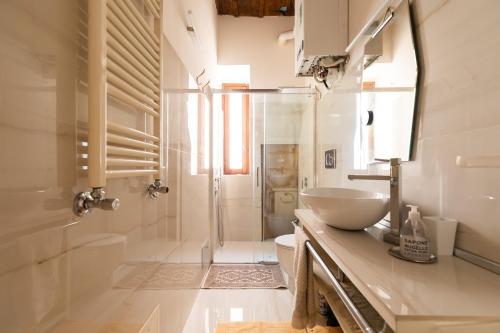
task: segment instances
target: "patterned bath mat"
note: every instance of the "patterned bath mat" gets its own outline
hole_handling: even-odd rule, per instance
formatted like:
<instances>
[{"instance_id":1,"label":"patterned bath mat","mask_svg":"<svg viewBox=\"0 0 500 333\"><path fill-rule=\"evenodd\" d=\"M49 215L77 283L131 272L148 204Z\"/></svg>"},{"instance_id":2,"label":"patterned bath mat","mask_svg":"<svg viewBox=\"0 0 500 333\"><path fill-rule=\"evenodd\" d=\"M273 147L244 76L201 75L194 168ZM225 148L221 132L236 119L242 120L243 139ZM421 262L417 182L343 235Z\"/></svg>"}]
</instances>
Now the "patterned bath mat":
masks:
<instances>
[{"instance_id":1,"label":"patterned bath mat","mask_svg":"<svg viewBox=\"0 0 500 333\"><path fill-rule=\"evenodd\" d=\"M342 330L338 327L327 327L315 326L314 328L306 330L293 329L289 323L258 322L239 322L237 323L222 323L217 325L215 333L307 333L342 333Z\"/></svg>"},{"instance_id":2,"label":"patterned bath mat","mask_svg":"<svg viewBox=\"0 0 500 333\"><path fill-rule=\"evenodd\" d=\"M155 263L142 263L137 265L132 271L114 286L114 288L123 289L153 290L158 289L175 289L195 289L200 288L206 270L203 269L202 265L196 264L177 264Z\"/></svg>"},{"instance_id":3,"label":"patterned bath mat","mask_svg":"<svg viewBox=\"0 0 500 333\"><path fill-rule=\"evenodd\" d=\"M144 290L165 289L196 289L200 288L206 270L204 270L202 265L196 264L162 264L150 278L144 282L142 284L139 288Z\"/></svg>"},{"instance_id":4,"label":"patterned bath mat","mask_svg":"<svg viewBox=\"0 0 500 333\"><path fill-rule=\"evenodd\" d=\"M129 272L117 282L112 286L116 289L137 289L155 273L161 263L155 262L142 262L138 263L124 264L123 268Z\"/></svg>"},{"instance_id":5,"label":"patterned bath mat","mask_svg":"<svg viewBox=\"0 0 500 333\"><path fill-rule=\"evenodd\" d=\"M286 288L286 284L279 265L277 264L270 265L256 264L213 264L210 268L202 288L209 289L269 289Z\"/></svg>"}]
</instances>

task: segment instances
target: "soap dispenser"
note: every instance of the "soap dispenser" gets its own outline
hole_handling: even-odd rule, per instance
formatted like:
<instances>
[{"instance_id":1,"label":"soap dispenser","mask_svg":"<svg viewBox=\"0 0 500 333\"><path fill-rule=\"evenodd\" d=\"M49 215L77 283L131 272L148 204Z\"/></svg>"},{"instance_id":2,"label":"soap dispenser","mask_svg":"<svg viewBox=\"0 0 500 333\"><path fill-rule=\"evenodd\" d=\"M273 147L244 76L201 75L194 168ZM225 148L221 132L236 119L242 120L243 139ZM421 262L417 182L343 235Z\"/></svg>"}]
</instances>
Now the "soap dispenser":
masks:
<instances>
[{"instance_id":1,"label":"soap dispenser","mask_svg":"<svg viewBox=\"0 0 500 333\"><path fill-rule=\"evenodd\" d=\"M406 259L418 262L425 262L431 260L430 245L428 238L426 236L424 224L420 216L417 206L409 205L410 210L408 218L402 225L400 232L400 254Z\"/></svg>"}]
</instances>

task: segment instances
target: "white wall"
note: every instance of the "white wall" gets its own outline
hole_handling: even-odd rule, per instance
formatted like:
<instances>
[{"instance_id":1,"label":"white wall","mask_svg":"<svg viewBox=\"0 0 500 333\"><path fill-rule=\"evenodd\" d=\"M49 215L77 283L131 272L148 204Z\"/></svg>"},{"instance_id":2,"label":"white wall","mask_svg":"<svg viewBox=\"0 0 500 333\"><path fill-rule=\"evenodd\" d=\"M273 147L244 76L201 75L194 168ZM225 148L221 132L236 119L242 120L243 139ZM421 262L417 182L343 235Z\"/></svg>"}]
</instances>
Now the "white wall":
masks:
<instances>
[{"instance_id":1,"label":"white wall","mask_svg":"<svg viewBox=\"0 0 500 333\"><path fill-rule=\"evenodd\" d=\"M84 217L75 216L71 210L75 193L89 190L86 175L81 171L83 147L81 142L86 140L83 128L88 115L86 87L79 83L85 81L85 63L77 60L81 54L78 49L78 18L86 8L78 9L84 2L76 0L48 0L43 2L0 1L0 88L0 218L0 319L2 332L89 332L105 330L106 323L124 322L129 325L150 313L158 303L162 304L162 328L166 331L180 331L197 294L187 291L167 296L161 293L161 299L132 297L132 289L116 289L112 286L134 269L130 264L150 261L168 261L177 244L176 230L167 223L167 205L171 195L163 195L152 201L144 191L151 181L150 177L134 177L108 180L106 187L107 196L121 199L118 211L93 210L92 214ZM187 72L175 53L165 44L165 79L170 87L187 88ZM144 117L110 100L108 104L109 115L137 129L144 124ZM133 315L118 315L120 310Z\"/></svg>"},{"instance_id":2,"label":"white wall","mask_svg":"<svg viewBox=\"0 0 500 333\"><path fill-rule=\"evenodd\" d=\"M207 70L206 78L211 78L215 77L217 61L217 14L214 0L163 0L163 26L165 35L189 72L194 76L198 75L205 67ZM196 37L193 37L186 28L190 19L195 29ZM192 12L191 19L188 18L188 11Z\"/></svg>"},{"instance_id":3,"label":"white wall","mask_svg":"<svg viewBox=\"0 0 500 333\"><path fill-rule=\"evenodd\" d=\"M251 65L251 71L250 79L251 83L250 88L277 88L281 86L304 86L304 79L294 77L294 58L293 41L289 41L284 45L278 45L277 38L279 34L293 29L293 17L270 17L258 18L246 17L218 16L218 61L220 65Z\"/></svg>"},{"instance_id":4,"label":"white wall","mask_svg":"<svg viewBox=\"0 0 500 333\"><path fill-rule=\"evenodd\" d=\"M464 169L456 166L455 161L457 155L500 155L500 115L498 111L500 84L500 69L496 64L500 50L500 25L498 19L500 2L488 0L474 1L452 0L448 1L414 0L414 7L416 15L418 43L422 65L422 80L419 104L418 129L416 135L416 154L414 162L403 163L403 201L421 206L424 215L436 214L458 219L460 223L456 246L500 262L500 222L500 169ZM326 96L318 103L319 147L317 159L319 186L330 186L354 187L388 192L388 185L384 183L363 181L351 182L347 180L347 174L360 171L354 169L354 146L356 110L358 98L360 74L353 59L351 67L339 89ZM324 150L330 147L338 147L339 167L333 171L322 168ZM387 170L371 170L375 172L387 172Z\"/></svg>"}]
</instances>

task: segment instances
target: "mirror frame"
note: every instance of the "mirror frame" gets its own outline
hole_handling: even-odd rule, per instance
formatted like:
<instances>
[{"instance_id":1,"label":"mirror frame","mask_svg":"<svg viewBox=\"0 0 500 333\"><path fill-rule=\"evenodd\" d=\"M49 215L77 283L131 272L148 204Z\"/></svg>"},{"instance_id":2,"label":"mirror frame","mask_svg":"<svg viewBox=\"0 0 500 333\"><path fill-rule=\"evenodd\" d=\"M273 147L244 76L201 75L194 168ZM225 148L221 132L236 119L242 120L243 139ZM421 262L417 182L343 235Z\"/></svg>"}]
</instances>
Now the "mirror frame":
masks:
<instances>
[{"instance_id":1,"label":"mirror frame","mask_svg":"<svg viewBox=\"0 0 500 333\"><path fill-rule=\"evenodd\" d=\"M415 140L418 139L416 131L418 130L418 121L420 117L420 90L422 67L420 55L420 49L417 44L418 39L417 35L414 9L413 6L413 1L407 0L402 1L407 2L408 6L410 23L411 29L412 43L414 48L415 57L417 69L415 87L415 93L413 109L413 119L412 123L410 143L409 152L409 161L414 161L416 156L416 152L415 148L416 144Z\"/></svg>"}]
</instances>

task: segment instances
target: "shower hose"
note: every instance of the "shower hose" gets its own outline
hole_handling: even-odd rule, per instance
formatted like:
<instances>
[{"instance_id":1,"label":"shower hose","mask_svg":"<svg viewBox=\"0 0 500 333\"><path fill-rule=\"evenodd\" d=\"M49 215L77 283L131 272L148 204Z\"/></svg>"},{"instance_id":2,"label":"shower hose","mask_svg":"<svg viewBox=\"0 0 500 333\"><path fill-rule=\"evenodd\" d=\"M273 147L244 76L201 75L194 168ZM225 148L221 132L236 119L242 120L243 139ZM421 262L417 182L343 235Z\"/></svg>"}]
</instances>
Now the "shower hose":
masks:
<instances>
[{"instance_id":1,"label":"shower hose","mask_svg":"<svg viewBox=\"0 0 500 333\"><path fill-rule=\"evenodd\" d=\"M217 179L217 185L215 194L216 198L217 225L218 243L220 247L224 247L224 233L223 218L222 211L221 192L221 178Z\"/></svg>"}]
</instances>

